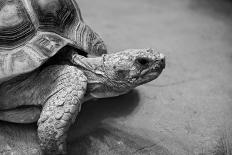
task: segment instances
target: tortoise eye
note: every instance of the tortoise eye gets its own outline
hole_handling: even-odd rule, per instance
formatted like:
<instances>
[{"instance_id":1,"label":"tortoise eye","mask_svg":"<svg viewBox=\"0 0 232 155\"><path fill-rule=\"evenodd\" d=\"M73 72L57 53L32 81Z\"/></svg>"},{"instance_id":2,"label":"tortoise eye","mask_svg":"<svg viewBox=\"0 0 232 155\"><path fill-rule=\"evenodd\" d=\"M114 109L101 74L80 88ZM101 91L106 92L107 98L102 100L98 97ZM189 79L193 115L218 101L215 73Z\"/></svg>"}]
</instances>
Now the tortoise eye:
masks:
<instances>
[{"instance_id":1,"label":"tortoise eye","mask_svg":"<svg viewBox=\"0 0 232 155\"><path fill-rule=\"evenodd\" d=\"M148 65L149 64L149 60L146 58L139 58L136 60L137 62L138 63L142 66Z\"/></svg>"}]
</instances>

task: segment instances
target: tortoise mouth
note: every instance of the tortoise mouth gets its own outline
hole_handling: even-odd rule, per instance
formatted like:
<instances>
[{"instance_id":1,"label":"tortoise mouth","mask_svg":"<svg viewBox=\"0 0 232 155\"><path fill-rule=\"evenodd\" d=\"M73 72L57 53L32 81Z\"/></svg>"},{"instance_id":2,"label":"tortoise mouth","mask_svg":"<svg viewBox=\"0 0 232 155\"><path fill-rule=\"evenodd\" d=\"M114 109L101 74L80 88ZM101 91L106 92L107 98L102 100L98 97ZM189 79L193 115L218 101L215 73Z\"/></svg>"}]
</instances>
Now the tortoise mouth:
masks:
<instances>
[{"instance_id":1,"label":"tortoise mouth","mask_svg":"<svg viewBox=\"0 0 232 155\"><path fill-rule=\"evenodd\" d=\"M162 70L163 72L164 67L161 65L154 65L156 66L152 66L151 68L144 69L141 73L142 78L144 76L150 75L151 73L151 75L154 74L158 74L156 73L161 74Z\"/></svg>"},{"instance_id":2,"label":"tortoise mouth","mask_svg":"<svg viewBox=\"0 0 232 155\"><path fill-rule=\"evenodd\" d=\"M155 65L143 70L140 74L139 78L137 80L139 85L147 83L153 80L154 80L159 77L159 76L162 72L164 68L164 66L160 64L155 64Z\"/></svg>"},{"instance_id":3,"label":"tortoise mouth","mask_svg":"<svg viewBox=\"0 0 232 155\"><path fill-rule=\"evenodd\" d=\"M157 60L154 64L147 68L143 70L140 74L141 77L145 77L147 76L151 78L152 79L157 78L162 72L165 68L165 61L158 61L157 63Z\"/></svg>"}]
</instances>

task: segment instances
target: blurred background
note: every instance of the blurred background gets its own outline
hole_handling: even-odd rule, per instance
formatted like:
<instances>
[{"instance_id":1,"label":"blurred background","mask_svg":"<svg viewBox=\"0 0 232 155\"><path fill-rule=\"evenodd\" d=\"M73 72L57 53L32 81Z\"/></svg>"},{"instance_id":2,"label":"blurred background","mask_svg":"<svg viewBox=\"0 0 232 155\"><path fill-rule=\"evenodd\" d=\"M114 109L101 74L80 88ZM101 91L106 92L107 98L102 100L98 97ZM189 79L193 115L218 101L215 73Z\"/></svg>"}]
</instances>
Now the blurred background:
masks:
<instances>
[{"instance_id":1,"label":"blurred background","mask_svg":"<svg viewBox=\"0 0 232 155\"><path fill-rule=\"evenodd\" d=\"M130 48L154 48L166 55L166 68L158 79L135 89L127 95L110 99L103 99L86 103L69 133L68 140L68 154L73 155L123 155L138 154L161 155L232 155L232 36L232 1L228 0L78 0L85 22L101 35L108 47L109 53L111 53ZM36 125L20 126L1 122L0 132L15 138L15 143L11 144L12 139L0 137L0 147L11 150L14 146L19 152L23 147L28 149L29 154L38 154L39 148L36 140ZM15 128L21 129L29 135L14 135Z\"/></svg>"}]
</instances>

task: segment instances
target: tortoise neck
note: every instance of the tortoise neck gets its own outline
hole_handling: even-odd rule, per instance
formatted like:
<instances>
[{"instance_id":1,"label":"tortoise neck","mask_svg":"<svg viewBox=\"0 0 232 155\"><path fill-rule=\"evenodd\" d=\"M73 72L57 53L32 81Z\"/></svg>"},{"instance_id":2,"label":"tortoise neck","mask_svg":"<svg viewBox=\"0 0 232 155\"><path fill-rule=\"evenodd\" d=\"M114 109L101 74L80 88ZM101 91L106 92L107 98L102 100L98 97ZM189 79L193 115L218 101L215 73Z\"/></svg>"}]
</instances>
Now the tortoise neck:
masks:
<instances>
[{"instance_id":1,"label":"tortoise neck","mask_svg":"<svg viewBox=\"0 0 232 155\"><path fill-rule=\"evenodd\" d=\"M100 74L101 71L103 75L104 74L106 74L102 72L104 72L103 56L99 57L92 57L88 58L80 55L76 53L72 55L72 63L76 66L82 69L93 72L96 74Z\"/></svg>"}]
</instances>

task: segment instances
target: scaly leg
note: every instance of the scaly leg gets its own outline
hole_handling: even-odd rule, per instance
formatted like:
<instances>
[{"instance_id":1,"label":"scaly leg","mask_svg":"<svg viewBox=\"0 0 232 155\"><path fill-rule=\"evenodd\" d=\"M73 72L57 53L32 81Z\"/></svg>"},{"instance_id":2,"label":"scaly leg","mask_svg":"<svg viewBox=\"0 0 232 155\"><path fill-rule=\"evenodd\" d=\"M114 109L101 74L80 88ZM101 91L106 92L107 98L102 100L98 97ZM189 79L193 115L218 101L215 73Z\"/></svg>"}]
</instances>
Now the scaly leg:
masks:
<instances>
[{"instance_id":1,"label":"scaly leg","mask_svg":"<svg viewBox=\"0 0 232 155\"><path fill-rule=\"evenodd\" d=\"M51 66L47 69L44 69L42 75L52 76L51 80L51 84L53 84L53 91L48 95L46 100L43 106L43 109L40 118L38 122L38 135L41 147L44 151L53 154L64 154L66 151L66 145L65 141L69 127L75 119L79 111L80 111L81 103L85 93L87 84L87 80L83 73L75 67L71 66L53 66L53 69Z\"/></svg>"}]
</instances>

